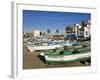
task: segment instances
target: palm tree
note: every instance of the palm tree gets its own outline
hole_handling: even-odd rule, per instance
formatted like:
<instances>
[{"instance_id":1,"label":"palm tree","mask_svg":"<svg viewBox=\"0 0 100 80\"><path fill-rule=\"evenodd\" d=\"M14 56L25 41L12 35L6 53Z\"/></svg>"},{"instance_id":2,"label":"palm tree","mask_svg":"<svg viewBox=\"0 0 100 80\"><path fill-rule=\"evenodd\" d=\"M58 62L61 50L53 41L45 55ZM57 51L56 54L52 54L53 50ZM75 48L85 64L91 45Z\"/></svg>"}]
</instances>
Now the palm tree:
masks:
<instances>
[{"instance_id":1,"label":"palm tree","mask_svg":"<svg viewBox=\"0 0 100 80\"><path fill-rule=\"evenodd\" d=\"M60 30L56 29L56 33L59 33L59 31Z\"/></svg>"},{"instance_id":2,"label":"palm tree","mask_svg":"<svg viewBox=\"0 0 100 80\"><path fill-rule=\"evenodd\" d=\"M40 36L44 35L42 34L44 33L40 32Z\"/></svg>"},{"instance_id":3,"label":"palm tree","mask_svg":"<svg viewBox=\"0 0 100 80\"><path fill-rule=\"evenodd\" d=\"M72 32L72 30L71 26L67 26L65 29L66 33L68 32Z\"/></svg>"},{"instance_id":4,"label":"palm tree","mask_svg":"<svg viewBox=\"0 0 100 80\"><path fill-rule=\"evenodd\" d=\"M84 27L88 26L86 25L88 24L84 21L82 21L81 23L81 27L82 26L80 30L83 31L84 31Z\"/></svg>"},{"instance_id":5,"label":"palm tree","mask_svg":"<svg viewBox=\"0 0 100 80\"><path fill-rule=\"evenodd\" d=\"M82 27L86 27L87 25L88 24L84 21L81 22Z\"/></svg>"},{"instance_id":6,"label":"palm tree","mask_svg":"<svg viewBox=\"0 0 100 80\"><path fill-rule=\"evenodd\" d=\"M51 32L51 30L49 29L47 29L47 36L49 40L49 35Z\"/></svg>"},{"instance_id":7,"label":"palm tree","mask_svg":"<svg viewBox=\"0 0 100 80\"><path fill-rule=\"evenodd\" d=\"M45 32L43 32L43 36L45 36Z\"/></svg>"},{"instance_id":8,"label":"palm tree","mask_svg":"<svg viewBox=\"0 0 100 80\"><path fill-rule=\"evenodd\" d=\"M51 32L51 30L49 29L47 29L47 33L50 34Z\"/></svg>"}]
</instances>

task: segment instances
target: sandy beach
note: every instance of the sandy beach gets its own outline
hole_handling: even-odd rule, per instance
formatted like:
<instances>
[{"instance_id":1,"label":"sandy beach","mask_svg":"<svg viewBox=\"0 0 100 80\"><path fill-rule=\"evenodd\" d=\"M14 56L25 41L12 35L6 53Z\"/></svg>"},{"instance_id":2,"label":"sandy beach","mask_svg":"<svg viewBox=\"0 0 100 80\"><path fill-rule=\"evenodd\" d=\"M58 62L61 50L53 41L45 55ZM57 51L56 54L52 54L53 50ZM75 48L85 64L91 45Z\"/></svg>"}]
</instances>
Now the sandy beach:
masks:
<instances>
[{"instance_id":1,"label":"sandy beach","mask_svg":"<svg viewBox=\"0 0 100 80\"><path fill-rule=\"evenodd\" d=\"M23 48L24 52L23 50L24 54L23 52L23 69L33 69L46 68L51 68L64 67L80 67L78 66L82 67L86 66L90 66L90 64L86 65L79 62L81 61L73 62L69 62L57 64L46 64L46 62L42 60L40 56L38 55L42 52L41 51L29 52L25 46Z\"/></svg>"}]
</instances>

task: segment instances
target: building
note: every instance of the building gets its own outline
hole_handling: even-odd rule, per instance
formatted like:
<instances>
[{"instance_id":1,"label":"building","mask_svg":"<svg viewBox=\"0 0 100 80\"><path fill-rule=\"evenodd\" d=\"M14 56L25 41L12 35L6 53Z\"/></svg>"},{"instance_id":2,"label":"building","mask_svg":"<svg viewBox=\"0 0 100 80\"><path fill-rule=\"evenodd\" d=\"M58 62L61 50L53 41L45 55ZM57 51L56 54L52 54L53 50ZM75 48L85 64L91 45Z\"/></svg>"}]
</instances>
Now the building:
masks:
<instances>
[{"instance_id":1,"label":"building","mask_svg":"<svg viewBox=\"0 0 100 80\"><path fill-rule=\"evenodd\" d=\"M38 30L33 30L29 33L31 33L31 37L32 35L35 39L35 37L40 37L40 31Z\"/></svg>"},{"instance_id":2,"label":"building","mask_svg":"<svg viewBox=\"0 0 100 80\"><path fill-rule=\"evenodd\" d=\"M64 35L60 34L58 35L53 34L55 35L49 35L49 39L54 40L64 40Z\"/></svg>"},{"instance_id":3,"label":"building","mask_svg":"<svg viewBox=\"0 0 100 80\"><path fill-rule=\"evenodd\" d=\"M91 24L90 20L88 20L85 25L86 26L82 27L82 24L74 24L74 25L67 28L65 28L65 31L66 35L71 35L72 34L77 36L77 39L81 39L79 38L84 39L82 38L87 39L91 37L91 33L90 28L91 28Z\"/></svg>"},{"instance_id":4,"label":"building","mask_svg":"<svg viewBox=\"0 0 100 80\"><path fill-rule=\"evenodd\" d=\"M75 33L70 33L72 34L68 34L64 36L65 38L65 40L69 40L73 41L77 40L77 37Z\"/></svg>"},{"instance_id":5,"label":"building","mask_svg":"<svg viewBox=\"0 0 100 80\"><path fill-rule=\"evenodd\" d=\"M79 24L76 24L72 25L70 27L68 26L69 27L65 29L65 34L66 32L65 36L65 39L70 40L76 40L79 33L80 24L79 26Z\"/></svg>"},{"instance_id":6,"label":"building","mask_svg":"<svg viewBox=\"0 0 100 80\"><path fill-rule=\"evenodd\" d=\"M91 29L90 31L91 25L90 21L89 19L86 27L84 27L84 37L87 38L91 37Z\"/></svg>"}]
</instances>

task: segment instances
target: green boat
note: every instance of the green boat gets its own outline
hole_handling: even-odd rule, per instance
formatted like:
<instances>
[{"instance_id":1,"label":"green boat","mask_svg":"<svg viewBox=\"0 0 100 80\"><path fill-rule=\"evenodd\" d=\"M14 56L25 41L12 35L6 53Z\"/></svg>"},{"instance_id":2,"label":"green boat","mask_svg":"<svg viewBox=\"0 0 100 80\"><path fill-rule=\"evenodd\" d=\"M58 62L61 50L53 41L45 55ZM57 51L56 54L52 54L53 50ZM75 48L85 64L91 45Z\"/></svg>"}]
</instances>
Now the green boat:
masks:
<instances>
[{"instance_id":1,"label":"green boat","mask_svg":"<svg viewBox=\"0 0 100 80\"><path fill-rule=\"evenodd\" d=\"M42 57L43 55L46 61L46 63L55 63L62 62L60 63L65 62L70 62L77 61L81 59L91 57L90 49L88 48L84 48L82 49L77 49L79 50L76 49L72 51L64 50L61 51L49 52L42 53L40 54Z\"/></svg>"}]
</instances>

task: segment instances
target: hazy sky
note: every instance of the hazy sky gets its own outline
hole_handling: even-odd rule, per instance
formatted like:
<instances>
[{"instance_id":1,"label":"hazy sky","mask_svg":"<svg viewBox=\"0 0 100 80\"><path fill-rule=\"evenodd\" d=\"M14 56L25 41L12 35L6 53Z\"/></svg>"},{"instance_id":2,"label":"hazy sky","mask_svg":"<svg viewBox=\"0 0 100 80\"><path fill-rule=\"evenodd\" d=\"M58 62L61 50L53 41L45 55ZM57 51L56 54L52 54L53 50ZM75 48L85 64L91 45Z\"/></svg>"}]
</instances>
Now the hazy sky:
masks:
<instances>
[{"instance_id":1,"label":"hazy sky","mask_svg":"<svg viewBox=\"0 0 100 80\"><path fill-rule=\"evenodd\" d=\"M77 13L63 12L57 12L45 11L41 11L27 10L23 10L23 31L26 32L32 30L30 29L34 29L42 31L47 31L45 30L49 29L53 32L55 32L57 28L58 29L59 29L60 32L63 32L64 31L66 26L74 24L78 24L82 22L82 21L86 21L91 19L91 14L89 13Z\"/></svg>"}]
</instances>

